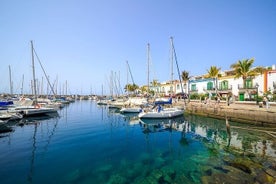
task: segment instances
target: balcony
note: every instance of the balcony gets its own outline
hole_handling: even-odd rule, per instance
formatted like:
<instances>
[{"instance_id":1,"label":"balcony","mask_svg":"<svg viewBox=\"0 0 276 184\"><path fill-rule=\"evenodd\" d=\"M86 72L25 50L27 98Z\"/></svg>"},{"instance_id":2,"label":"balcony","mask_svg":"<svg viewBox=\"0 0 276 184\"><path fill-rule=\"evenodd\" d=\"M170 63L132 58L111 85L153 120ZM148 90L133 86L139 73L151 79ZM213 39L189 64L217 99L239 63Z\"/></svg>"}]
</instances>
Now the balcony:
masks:
<instances>
[{"instance_id":1,"label":"balcony","mask_svg":"<svg viewBox=\"0 0 276 184\"><path fill-rule=\"evenodd\" d=\"M222 86L217 89L218 92L221 93L227 93L232 92L232 85L230 86Z\"/></svg>"},{"instance_id":2,"label":"balcony","mask_svg":"<svg viewBox=\"0 0 276 184\"><path fill-rule=\"evenodd\" d=\"M189 93L198 93L198 89L196 88L192 89L191 90L190 88Z\"/></svg>"},{"instance_id":3,"label":"balcony","mask_svg":"<svg viewBox=\"0 0 276 184\"><path fill-rule=\"evenodd\" d=\"M239 84L238 86L239 92L247 92L245 91L252 93L252 92L257 90L256 86L257 84L257 83L253 85L246 85L244 86L243 84Z\"/></svg>"},{"instance_id":4,"label":"balcony","mask_svg":"<svg viewBox=\"0 0 276 184\"><path fill-rule=\"evenodd\" d=\"M216 93L216 92L215 88L203 88L203 91L210 93Z\"/></svg>"}]
</instances>

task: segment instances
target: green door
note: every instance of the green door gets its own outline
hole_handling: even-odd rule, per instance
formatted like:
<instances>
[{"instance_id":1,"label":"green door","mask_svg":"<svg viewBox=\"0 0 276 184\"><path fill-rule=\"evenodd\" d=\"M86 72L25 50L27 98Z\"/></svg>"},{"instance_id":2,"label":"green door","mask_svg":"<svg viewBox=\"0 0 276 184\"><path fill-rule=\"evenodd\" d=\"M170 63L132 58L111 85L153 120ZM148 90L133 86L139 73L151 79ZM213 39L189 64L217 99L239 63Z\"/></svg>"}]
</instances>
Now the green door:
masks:
<instances>
[{"instance_id":1,"label":"green door","mask_svg":"<svg viewBox=\"0 0 276 184\"><path fill-rule=\"evenodd\" d=\"M244 93L240 93L239 96L239 101L244 101Z\"/></svg>"}]
</instances>

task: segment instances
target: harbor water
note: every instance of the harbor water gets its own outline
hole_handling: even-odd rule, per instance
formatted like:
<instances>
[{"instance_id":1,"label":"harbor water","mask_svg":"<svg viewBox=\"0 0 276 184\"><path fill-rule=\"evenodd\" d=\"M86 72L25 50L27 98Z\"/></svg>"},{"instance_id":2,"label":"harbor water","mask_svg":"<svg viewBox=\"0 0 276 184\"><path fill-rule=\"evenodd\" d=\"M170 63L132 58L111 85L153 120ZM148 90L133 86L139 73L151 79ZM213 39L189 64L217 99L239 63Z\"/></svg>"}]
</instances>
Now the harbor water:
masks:
<instances>
[{"instance_id":1,"label":"harbor water","mask_svg":"<svg viewBox=\"0 0 276 184\"><path fill-rule=\"evenodd\" d=\"M121 114L115 109L110 109L106 106L98 106L96 102L87 100L74 102L58 111L58 115L28 118L14 123L12 132L0 134L0 174L1 184L30 183L48 184L53 183L76 183L80 184L89 183L101 184L154 183L207 183L216 182L233 183L237 182L242 183L262 182L274 183L276 152L276 141L274 137L264 132L252 129L248 130L246 126L235 122L230 122L231 130L226 130L225 121L197 116L186 116L168 120L146 120L142 121L137 118L137 114Z\"/></svg>"}]
</instances>

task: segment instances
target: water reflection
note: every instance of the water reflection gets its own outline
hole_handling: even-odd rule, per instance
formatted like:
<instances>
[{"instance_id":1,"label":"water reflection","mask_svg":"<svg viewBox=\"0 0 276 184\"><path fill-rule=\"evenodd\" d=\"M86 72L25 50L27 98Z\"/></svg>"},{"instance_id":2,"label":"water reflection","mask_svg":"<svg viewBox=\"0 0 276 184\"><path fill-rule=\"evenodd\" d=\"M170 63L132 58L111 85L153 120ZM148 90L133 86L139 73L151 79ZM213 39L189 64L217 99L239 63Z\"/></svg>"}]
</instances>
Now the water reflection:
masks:
<instances>
[{"instance_id":1,"label":"water reflection","mask_svg":"<svg viewBox=\"0 0 276 184\"><path fill-rule=\"evenodd\" d=\"M266 178L265 171L255 160L266 160L271 156L275 156L276 145L275 140L266 134L249 130L245 127L228 119L229 131L227 130L226 119L222 120L196 116L188 116L171 119L145 120L141 121L137 118L137 114L121 114L104 107L94 106L90 103L82 102L69 107L59 113L62 117L46 117L25 119L21 127L17 126L14 135L10 136L11 142L9 146L0 143L2 172L6 176L17 175L19 179L11 177L4 177L4 183L124 183L209 183L216 181L220 183L238 183L245 183L243 179L249 178L250 173L260 173L260 167L264 170L260 178ZM19 170L18 163L25 166ZM3 143L7 142L7 138L2 138ZM269 161L268 169L273 163ZM257 176L251 176L254 180ZM82 104L84 108L79 108Z\"/></svg>"},{"instance_id":2,"label":"water reflection","mask_svg":"<svg viewBox=\"0 0 276 184\"><path fill-rule=\"evenodd\" d=\"M201 136L213 141L213 143L218 145L220 149L228 148L228 150L240 150L242 154L246 156L251 154L264 155L269 156L276 157L276 153L275 142L275 138L263 132L259 131L259 129L250 129L246 126L249 126L230 121L227 117L225 120L220 120L209 118L197 116L186 116L186 121L188 121L191 127L191 131Z\"/></svg>"},{"instance_id":3,"label":"water reflection","mask_svg":"<svg viewBox=\"0 0 276 184\"><path fill-rule=\"evenodd\" d=\"M42 153L46 153L57 128L59 119L59 113L52 113L47 115L39 116L27 117L20 120L10 121L6 125L10 127L15 131L5 135L8 136L8 145L12 148L17 145L21 144L25 144L24 140L31 144L25 146L30 148L29 164L29 169L25 180L29 183L34 183L33 178L35 172L36 158L38 154L37 151L41 151ZM27 131L23 131L21 135L16 132L24 129ZM23 137L21 139L16 139L18 135ZM37 149L41 146L42 150ZM31 132L29 135L29 130Z\"/></svg>"},{"instance_id":4,"label":"water reflection","mask_svg":"<svg viewBox=\"0 0 276 184\"><path fill-rule=\"evenodd\" d=\"M183 130L186 131L186 123L184 117L177 117L179 118L167 119L146 119L140 120L141 125L143 128L143 132L146 133L152 133L166 131L170 131L174 130L183 132Z\"/></svg>"},{"instance_id":5,"label":"water reflection","mask_svg":"<svg viewBox=\"0 0 276 184\"><path fill-rule=\"evenodd\" d=\"M235 122L231 122L227 116L224 120L220 120L209 118L198 117L188 116L188 118L181 117L172 119L144 119L139 121L142 128L142 133L147 134L158 133L166 131L176 131L181 132L181 138L179 142L182 145L188 145L188 141L186 137L186 133L192 134L192 136L212 143L212 147L214 147L219 150L237 151L246 156L253 154L255 154L263 157L267 156L272 157L276 157L275 140L274 138L266 134L261 132L257 132L253 130L249 131L243 128L238 128L245 126ZM128 121L132 121L132 116ZM231 123L234 126L230 126Z\"/></svg>"},{"instance_id":6,"label":"water reflection","mask_svg":"<svg viewBox=\"0 0 276 184\"><path fill-rule=\"evenodd\" d=\"M44 134L48 135L45 141L46 143L44 147L44 153L46 153L50 144L52 137L53 137L57 127L58 123L58 117L59 117L58 113L53 113L55 114L48 114L43 116L35 117L23 118L25 119L20 120L19 125L21 126L28 125L33 125L34 127L34 131L32 137L32 142L30 162L30 167L29 172L27 177L27 181L30 183L33 183L33 179L34 171L35 160L37 148L37 134L38 128L41 124L44 121L55 118L54 124L51 130L50 131L49 125L46 121L45 123L47 127L47 133L40 132L43 136Z\"/></svg>"},{"instance_id":7,"label":"water reflection","mask_svg":"<svg viewBox=\"0 0 276 184\"><path fill-rule=\"evenodd\" d=\"M124 119L125 122L126 120L129 124L130 125L135 125L140 123L138 115L138 113L123 113L125 114L120 114Z\"/></svg>"}]
</instances>

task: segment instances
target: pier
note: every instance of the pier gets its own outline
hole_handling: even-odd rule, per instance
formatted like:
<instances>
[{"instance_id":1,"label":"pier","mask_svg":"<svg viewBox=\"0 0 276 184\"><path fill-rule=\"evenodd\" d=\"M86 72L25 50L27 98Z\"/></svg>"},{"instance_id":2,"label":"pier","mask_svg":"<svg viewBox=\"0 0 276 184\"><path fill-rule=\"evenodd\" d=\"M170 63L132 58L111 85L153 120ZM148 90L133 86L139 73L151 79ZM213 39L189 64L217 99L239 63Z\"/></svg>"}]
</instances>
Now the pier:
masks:
<instances>
[{"instance_id":1,"label":"pier","mask_svg":"<svg viewBox=\"0 0 276 184\"><path fill-rule=\"evenodd\" d=\"M276 103L271 103L267 110L265 106L261 106L262 101L258 103L261 105L257 105L256 102L237 102L233 103L228 106L225 102L221 101L220 103L216 103L214 100L209 103L205 103L198 101L194 100L186 103L185 108L185 113L199 115L203 116L216 118L221 119L225 119L226 116L232 121L251 124L255 125L271 127L276 127ZM184 102L177 102L176 105L184 105Z\"/></svg>"}]
</instances>

